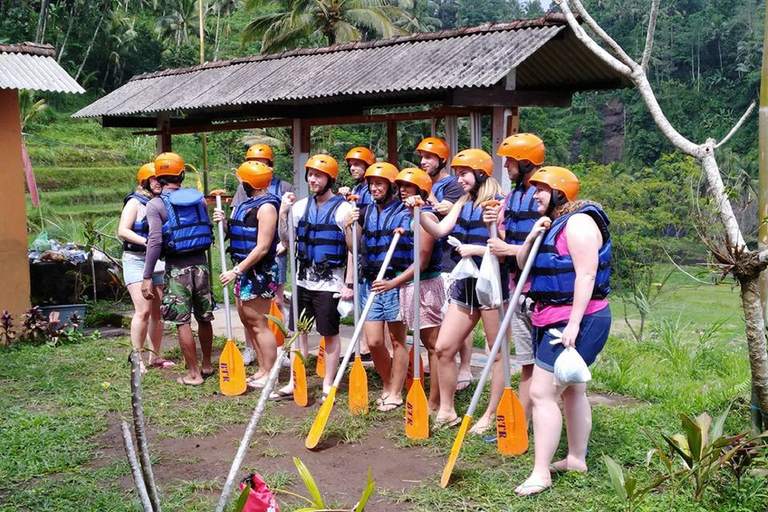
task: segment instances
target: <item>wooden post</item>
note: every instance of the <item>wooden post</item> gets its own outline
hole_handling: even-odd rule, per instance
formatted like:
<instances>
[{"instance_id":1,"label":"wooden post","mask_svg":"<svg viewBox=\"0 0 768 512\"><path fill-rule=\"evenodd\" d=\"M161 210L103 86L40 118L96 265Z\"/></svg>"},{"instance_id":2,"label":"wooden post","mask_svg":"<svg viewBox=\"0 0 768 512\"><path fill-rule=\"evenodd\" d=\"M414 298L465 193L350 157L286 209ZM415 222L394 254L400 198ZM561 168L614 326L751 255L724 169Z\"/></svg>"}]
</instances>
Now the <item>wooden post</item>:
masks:
<instances>
[{"instance_id":1,"label":"wooden post","mask_svg":"<svg viewBox=\"0 0 768 512\"><path fill-rule=\"evenodd\" d=\"M494 107L492 114L492 154L494 161L494 178L501 184L503 189L507 191L512 187L507 173L503 166L503 158L495 154L496 153L502 141L507 137L518 132L519 115L518 114L518 107L507 108L501 107Z\"/></svg>"},{"instance_id":2,"label":"wooden post","mask_svg":"<svg viewBox=\"0 0 768 512\"><path fill-rule=\"evenodd\" d=\"M172 151L172 143L170 129L170 118L168 113L159 113L157 116L157 129L160 132L157 137L157 153L170 152Z\"/></svg>"},{"instance_id":3,"label":"wooden post","mask_svg":"<svg viewBox=\"0 0 768 512\"><path fill-rule=\"evenodd\" d=\"M30 274L27 253L27 239L25 181L22 159L22 144L18 89L0 89L0 154L4 155L0 160L0 179L4 185L2 222L0 222L0 273L4 278L4 284L0 293L0 311L6 309L14 315L14 324L17 330L21 323L20 315L30 307Z\"/></svg>"},{"instance_id":4,"label":"wooden post","mask_svg":"<svg viewBox=\"0 0 768 512\"><path fill-rule=\"evenodd\" d=\"M387 120L387 161L399 168L399 160L397 146L397 121L393 120Z\"/></svg>"},{"instance_id":5,"label":"wooden post","mask_svg":"<svg viewBox=\"0 0 768 512\"><path fill-rule=\"evenodd\" d=\"M310 144L310 127L301 118L294 118L292 134L293 142L293 156L294 162L293 167L294 173L293 183L294 187L298 192L297 199L307 197L308 193L308 187L305 178L305 172L304 165L309 158Z\"/></svg>"},{"instance_id":6,"label":"wooden post","mask_svg":"<svg viewBox=\"0 0 768 512\"><path fill-rule=\"evenodd\" d=\"M445 139L451 151L448 161L449 163L452 158L458 151L458 135L457 116L453 115L449 115L445 117ZM449 168L449 172L452 173L452 172Z\"/></svg>"},{"instance_id":7,"label":"wooden post","mask_svg":"<svg viewBox=\"0 0 768 512\"><path fill-rule=\"evenodd\" d=\"M480 113L475 111L470 114L470 144L471 148L482 149L482 117Z\"/></svg>"}]
</instances>

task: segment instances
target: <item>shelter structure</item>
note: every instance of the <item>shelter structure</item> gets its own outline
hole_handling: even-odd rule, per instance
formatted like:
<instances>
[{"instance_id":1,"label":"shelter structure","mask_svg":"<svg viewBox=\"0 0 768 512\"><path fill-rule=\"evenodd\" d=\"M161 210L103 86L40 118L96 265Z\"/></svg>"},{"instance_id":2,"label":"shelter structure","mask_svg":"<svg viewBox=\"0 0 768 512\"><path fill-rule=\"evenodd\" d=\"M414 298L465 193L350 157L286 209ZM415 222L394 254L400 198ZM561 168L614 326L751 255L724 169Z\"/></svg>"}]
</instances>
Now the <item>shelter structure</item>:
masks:
<instances>
[{"instance_id":1,"label":"shelter structure","mask_svg":"<svg viewBox=\"0 0 768 512\"><path fill-rule=\"evenodd\" d=\"M472 147L481 147L483 115L491 115L491 137L494 147L518 128L518 108L522 106L569 107L574 92L629 87L629 81L592 54L576 37L560 13L550 13L540 18L427 33L419 33L387 39L342 44L321 48L309 48L202 64L198 66L166 70L133 77L128 83L74 114L76 118L100 117L104 127L152 128L138 133L158 135L158 151L171 151L173 134L283 126L293 127L295 184L303 187L303 165L309 155L309 133L312 126L372 123L386 123L388 136L388 160L397 165L397 122L431 118L433 135L439 129L454 150L457 146L457 116L469 116ZM499 181L506 178L499 161L495 167Z\"/></svg>"},{"instance_id":2,"label":"shelter structure","mask_svg":"<svg viewBox=\"0 0 768 512\"><path fill-rule=\"evenodd\" d=\"M4 189L2 222L0 222L0 273L5 283L0 289L0 309L6 309L15 315L24 312L30 305L30 275L27 254L27 234L25 188L22 155L22 138L19 99L19 90L27 89L45 92L84 93L84 89L56 63L53 46L28 43L10 45L0 44L0 156L0 180Z\"/></svg>"}]
</instances>

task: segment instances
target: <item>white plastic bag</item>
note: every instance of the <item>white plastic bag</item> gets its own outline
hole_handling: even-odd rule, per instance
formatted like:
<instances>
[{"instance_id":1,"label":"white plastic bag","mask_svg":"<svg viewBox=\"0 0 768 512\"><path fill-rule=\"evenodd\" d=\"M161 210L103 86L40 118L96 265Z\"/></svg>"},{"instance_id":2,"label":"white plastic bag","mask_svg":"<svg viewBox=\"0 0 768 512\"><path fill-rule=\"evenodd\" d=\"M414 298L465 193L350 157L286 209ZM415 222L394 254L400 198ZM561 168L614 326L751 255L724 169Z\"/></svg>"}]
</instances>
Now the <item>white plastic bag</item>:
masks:
<instances>
[{"instance_id":1,"label":"white plastic bag","mask_svg":"<svg viewBox=\"0 0 768 512\"><path fill-rule=\"evenodd\" d=\"M499 308L503 298L500 279L500 271L498 258L490 253L490 248L486 247L485 253L482 260L476 286L476 293L480 304L485 307L490 308Z\"/></svg>"},{"instance_id":2,"label":"white plastic bag","mask_svg":"<svg viewBox=\"0 0 768 512\"><path fill-rule=\"evenodd\" d=\"M461 259L454 268L450 275L452 281L468 278L477 278L479 275L479 270L472 257L468 256ZM454 247L458 247L462 244L455 237L449 236L446 241Z\"/></svg>"},{"instance_id":3,"label":"white plastic bag","mask_svg":"<svg viewBox=\"0 0 768 512\"><path fill-rule=\"evenodd\" d=\"M568 347L563 350L556 360L554 366L555 384L559 386L571 384L586 383L592 379L591 373L587 365L576 349L572 347ZM562 332L550 328L549 333L557 338L550 341L551 346L562 342Z\"/></svg>"},{"instance_id":4,"label":"white plastic bag","mask_svg":"<svg viewBox=\"0 0 768 512\"><path fill-rule=\"evenodd\" d=\"M351 300L339 300L337 310L342 318L352 317L354 306L354 302Z\"/></svg>"}]
</instances>

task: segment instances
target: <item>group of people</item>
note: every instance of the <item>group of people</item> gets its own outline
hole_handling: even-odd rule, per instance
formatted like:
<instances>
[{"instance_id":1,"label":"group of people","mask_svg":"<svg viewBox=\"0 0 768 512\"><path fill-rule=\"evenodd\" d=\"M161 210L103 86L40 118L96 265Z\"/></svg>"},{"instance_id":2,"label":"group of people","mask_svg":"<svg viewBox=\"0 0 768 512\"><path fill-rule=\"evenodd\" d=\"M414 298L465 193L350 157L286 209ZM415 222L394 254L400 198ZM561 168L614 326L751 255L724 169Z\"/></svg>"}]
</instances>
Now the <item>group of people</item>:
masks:
<instances>
[{"instance_id":1,"label":"group of people","mask_svg":"<svg viewBox=\"0 0 768 512\"><path fill-rule=\"evenodd\" d=\"M302 313L315 319L315 330L325 338L326 366L322 397L330 391L340 358L338 301L353 301L356 289L360 306L372 301L363 329L367 351L383 384L376 408L385 413L401 408L409 360L406 333L414 322L414 301L420 301L420 340L427 350L430 370L429 408L435 429L448 428L461 422L453 404L455 392L469 385L473 330L481 319L488 344L496 340L500 327L499 308L484 306L476 291L477 278L451 279L451 271L462 258L472 258L478 266L487 249L499 259L503 302L508 302L510 291L522 286L519 303L505 305L512 310L512 337L521 374L519 393L527 419L533 421L535 464L530 477L515 490L522 495L536 494L550 488L552 472L587 470L586 453L592 418L584 384L557 385L553 377L555 360L565 348L573 347L591 365L607 340L611 319L608 302L611 248L608 217L598 204L578 199L579 181L573 173L562 167L545 166L545 145L535 134L516 134L505 139L498 149L513 187L507 195L493 176L493 157L480 149L465 149L452 158L446 141L432 136L418 144L419 168L398 169L394 164L378 161L370 149L356 146L346 154L346 165L356 184L333 191L340 173L338 162L327 154L312 155L304 165L309 196L298 200L291 187L273 174L274 155L268 146L253 145L236 173L240 184L228 218L223 210L214 210L213 221L225 223L233 266L218 277L223 285L234 283L238 311L260 370L248 379L250 388L262 388L276 359L276 342L265 317L274 299L281 305L286 275L286 246L295 238L296 280L293 297ZM133 345L140 350L148 333L156 350L163 320L175 322L188 370L178 383L198 386L211 371L212 299L205 254L213 236L204 198L196 190L182 188L184 163L176 154L164 153L139 171L137 192L127 197L119 232L125 242L124 273L136 310L131 331ZM496 410L505 386L501 356L493 364L491 395L487 408L470 432L483 435L494 427ZM561 396L567 421L568 455L551 465L562 430ZM198 368L190 314L198 320L203 360ZM293 397L293 378L269 397L275 401ZM528 258L533 258L531 276L526 283L516 281ZM538 254L529 254L538 235L544 236ZM298 348L308 354L307 337L301 336ZM420 225L413 224L415 207L421 207ZM167 362L149 356L151 365L164 366ZM420 251L420 269L414 269L415 250ZM419 271L420 289L414 290L413 277ZM384 269L385 256L393 243L392 257ZM415 230L419 229L420 247L414 247ZM551 344L558 330L563 336Z\"/></svg>"}]
</instances>

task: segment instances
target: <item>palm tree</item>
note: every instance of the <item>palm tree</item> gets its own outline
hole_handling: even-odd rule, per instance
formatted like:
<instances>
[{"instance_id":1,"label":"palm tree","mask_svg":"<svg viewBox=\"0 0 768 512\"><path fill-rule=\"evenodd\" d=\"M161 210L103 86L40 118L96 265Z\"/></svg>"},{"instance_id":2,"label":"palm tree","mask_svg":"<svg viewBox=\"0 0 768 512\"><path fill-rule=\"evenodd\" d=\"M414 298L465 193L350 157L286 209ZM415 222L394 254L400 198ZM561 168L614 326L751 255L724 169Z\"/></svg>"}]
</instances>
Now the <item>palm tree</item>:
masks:
<instances>
[{"instance_id":1,"label":"palm tree","mask_svg":"<svg viewBox=\"0 0 768 512\"><path fill-rule=\"evenodd\" d=\"M197 0L175 0L164 5L166 14L158 19L155 30L164 41L172 43L178 46L182 45L186 46L190 46L194 37L198 32L198 9Z\"/></svg>"},{"instance_id":2,"label":"palm tree","mask_svg":"<svg viewBox=\"0 0 768 512\"><path fill-rule=\"evenodd\" d=\"M331 45L363 39L367 36L388 38L406 32L395 23L407 17L404 9L412 7L412 0L246 0L245 4L246 10L259 12L243 31L243 40L247 42L261 40L263 54L293 48L308 43Z\"/></svg>"}]
</instances>

